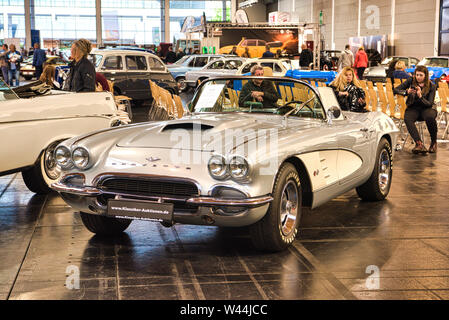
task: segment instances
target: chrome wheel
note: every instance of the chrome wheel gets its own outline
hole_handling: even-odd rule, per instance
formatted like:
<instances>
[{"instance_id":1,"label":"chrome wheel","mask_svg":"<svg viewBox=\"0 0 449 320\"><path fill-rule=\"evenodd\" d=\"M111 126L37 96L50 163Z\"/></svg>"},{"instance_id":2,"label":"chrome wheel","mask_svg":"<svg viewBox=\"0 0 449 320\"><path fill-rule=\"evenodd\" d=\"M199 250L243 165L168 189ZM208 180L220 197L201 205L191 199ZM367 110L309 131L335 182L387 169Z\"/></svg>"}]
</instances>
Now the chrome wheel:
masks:
<instances>
[{"instance_id":1,"label":"chrome wheel","mask_svg":"<svg viewBox=\"0 0 449 320\"><path fill-rule=\"evenodd\" d=\"M50 179L55 180L59 177L61 173L61 169L57 164L54 155L54 151L56 147L59 143L57 142L49 146L45 151L43 162L45 173Z\"/></svg>"},{"instance_id":2,"label":"chrome wheel","mask_svg":"<svg viewBox=\"0 0 449 320\"><path fill-rule=\"evenodd\" d=\"M283 236L288 236L295 228L298 211L299 202L298 191L295 181L290 180L284 187L281 200L280 225Z\"/></svg>"},{"instance_id":3,"label":"chrome wheel","mask_svg":"<svg viewBox=\"0 0 449 320\"><path fill-rule=\"evenodd\" d=\"M383 149L380 155L379 160L379 175L378 179L379 187L382 193L386 193L384 192L389 189L388 188L390 182L391 168L391 162L389 152L385 149Z\"/></svg>"},{"instance_id":4,"label":"chrome wheel","mask_svg":"<svg viewBox=\"0 0 449 320\"><path fill-rule=\"evenodd\" d=\"M186 82L184 78L181 78L177 80L178 87L180 91L182 91L186 90L187 86Z\"/></svg>"}]
</instances>

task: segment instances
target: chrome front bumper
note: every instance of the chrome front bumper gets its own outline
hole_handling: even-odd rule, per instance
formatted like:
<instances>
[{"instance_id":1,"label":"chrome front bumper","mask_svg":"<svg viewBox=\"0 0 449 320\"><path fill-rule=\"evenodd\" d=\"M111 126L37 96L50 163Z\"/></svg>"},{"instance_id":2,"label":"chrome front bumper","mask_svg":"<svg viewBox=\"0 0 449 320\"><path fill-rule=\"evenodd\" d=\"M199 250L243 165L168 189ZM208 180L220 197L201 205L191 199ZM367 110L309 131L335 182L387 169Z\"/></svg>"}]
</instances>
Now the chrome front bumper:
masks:
<instances>
[{"instance_id":1,"label":"chrome front bumper","mask_svg":"<svg viewBox=\"0 0 449 320\"><path fill-rule=\"evenodd\" d=\"M205 207L218 206L240 207L253 208L259 207L272 202L274 198L270 195L263 195L265 196L254 197L243 199L223 199L212 197L198 196L185 199L178 199L171 197L151 197L164 201L174 201L172 200L184 201L188 204ZM52 189L58 192L72 194L80 196L96 197L105 194L117 194L115 193L109 193L97 188L86 186L80 187L68 185L59 182L51 185ZM120 194L120 196L126 197L128 194Z\"/></svg>"}]
</instances>

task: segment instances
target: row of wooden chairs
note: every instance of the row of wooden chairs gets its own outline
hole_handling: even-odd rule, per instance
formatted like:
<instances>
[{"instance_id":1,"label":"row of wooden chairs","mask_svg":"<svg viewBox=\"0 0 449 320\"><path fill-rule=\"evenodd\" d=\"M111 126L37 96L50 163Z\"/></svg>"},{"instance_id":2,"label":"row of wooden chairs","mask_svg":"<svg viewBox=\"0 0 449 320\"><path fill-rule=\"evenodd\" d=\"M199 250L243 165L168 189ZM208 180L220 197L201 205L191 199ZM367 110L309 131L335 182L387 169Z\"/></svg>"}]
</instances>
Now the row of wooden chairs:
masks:
<instances>
[{"instance_id":1,"label":"row of wooden chairs","mask_svg":"<svg viewBox=\"0 0 449 320\"><path fill-rule=\"evenodd\" d=\"M132 114L131 101L132 99L126 96L120 95L115 95L114 92L114 82L109 80L107 80L109 88L109 92L112 93L113 97L118 109L121 122L127 124L131 122L132 120ZM95 90L98 91L102 91L103 89L99 87Z\"/></svg>"},{"instance_id":2,"label":"row of wooden chairs","mask_svg":"<svg viewBox=\"0 0 449 320\"><path fill-rule=\"evenodd\" d=\"M151 80L149 80L151 93L152 95L153 101L149 116L150 120L178 119L182 117L184 113L184 109L182 103L182 101L179 95L172 94L167 90L159 86Z\"/></svg>"}]
</instances>

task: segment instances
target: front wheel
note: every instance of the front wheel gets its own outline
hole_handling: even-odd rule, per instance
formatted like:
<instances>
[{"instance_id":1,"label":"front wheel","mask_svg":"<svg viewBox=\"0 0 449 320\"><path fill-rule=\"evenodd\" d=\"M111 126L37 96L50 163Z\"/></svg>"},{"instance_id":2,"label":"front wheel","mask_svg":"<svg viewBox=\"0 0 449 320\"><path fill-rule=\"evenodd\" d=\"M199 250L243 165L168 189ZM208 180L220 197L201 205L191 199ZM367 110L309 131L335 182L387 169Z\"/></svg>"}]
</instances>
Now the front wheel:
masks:
<instances>
[{"instance_id":1,"label":"front wheel","mask_svg":"<svg viewBox=\"0 0 449 320\"><path fill-rule=\"evenodd\" d=\"M61 174L61 169L57 164L54 155L54 151L56 147L60 142L55 142L46 148L46 149L41 155L38 162L34 166L29 169L22 171L22 176L25 183L29 190L35 193L40 194L46 194L52 191L49 186L53 183L57 181Z\"/></svg>"},{"instance_id":2,"label":"front wheel","mask_svg":"<svg viewBox=\"0 0 449 320\"><path fill-rule=\"evenodd\" d=\"M285 249L293 242L296 237L302 212L302 188L300 178L294 166L289 163L285 163L280 169L276 179L273 191L273 200L265 216L258 222L250 226L250 233L252 241L255 247L260 250L271 251L280 251Z\"/></svg>"},{"instance_id":3,"label":"front wheel","mask_svg":"<svg viewBox=\"0 0 449 320\"><path fill-rule=\"evenodd\" d=\"M187 88L187 84L185 79L184 77L180 77L176 79L178 87L180 92L184 92Z\"/></svg>"},{"instance_id":4,"label":"front wheel","mask_svg":"<svg viewBox=\"0 0 449 320\"><path fill-rule=\"evenodd\" d=\"M360 198L365 201L380 201L385 199L389 192L392 178L392 150L389 142L384 138L382 138L379 143L376 155L376 163L370 178L362 185L356 188L356 190Z\"/></svg>"},{"instance_id":5,"label":"front wheel","mask_svg":"<svg viewBox=\"0 0 449 320\"><path fill-rule=\"evenodd\" d=\"M81 219L86 228L93 233L100 235L117 235L121 233L126 230L129 225L131 224L132 220L124 219L120 219L112 217L109 217L91 214L83 212L80 212Z\"/></svg>"}]
</instances>

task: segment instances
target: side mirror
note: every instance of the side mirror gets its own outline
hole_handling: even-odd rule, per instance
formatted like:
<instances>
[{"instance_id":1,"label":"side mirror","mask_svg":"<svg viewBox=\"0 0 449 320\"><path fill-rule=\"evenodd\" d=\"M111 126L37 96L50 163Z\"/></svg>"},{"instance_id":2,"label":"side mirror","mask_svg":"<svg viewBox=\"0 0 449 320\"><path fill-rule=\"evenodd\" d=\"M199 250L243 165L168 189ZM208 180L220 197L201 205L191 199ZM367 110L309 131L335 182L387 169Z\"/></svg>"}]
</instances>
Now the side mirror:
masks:
<instances>
[{"instance_id":1,"label":"side mirror","mask_svg":"<svg viewBox=\"0 0 449 320\"><path fill-rule=\"evenodd\" d=\"M328 118L328 123L331 124L332 122L332 120L337 119L339 118L341 114L341 110L340 108L336 106L332 106L327 112Z\"/></svg>"}]
</instances>

